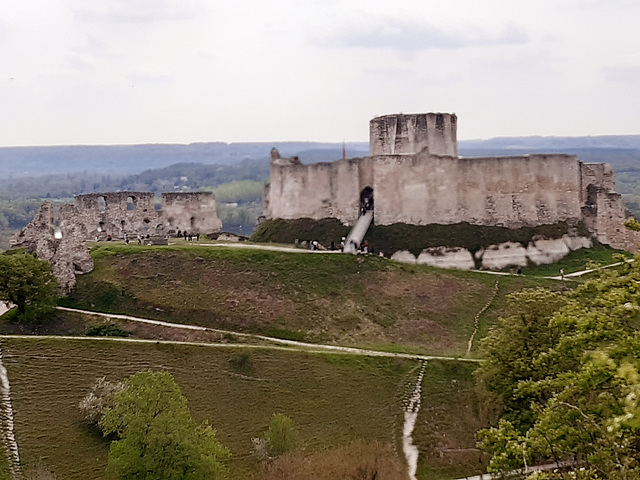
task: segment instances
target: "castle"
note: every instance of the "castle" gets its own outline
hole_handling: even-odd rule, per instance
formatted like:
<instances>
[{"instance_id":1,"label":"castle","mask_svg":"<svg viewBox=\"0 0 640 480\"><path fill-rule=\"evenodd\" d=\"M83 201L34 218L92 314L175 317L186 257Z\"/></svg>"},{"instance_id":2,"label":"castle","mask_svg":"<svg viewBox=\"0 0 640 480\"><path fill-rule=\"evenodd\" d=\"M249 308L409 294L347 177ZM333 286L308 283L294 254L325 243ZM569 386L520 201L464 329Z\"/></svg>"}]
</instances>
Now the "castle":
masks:
<instances>
[{"instance_id":1,"label":"castle","mask_svg":"<svg viewBox=\"0 0 640 480\"><path fill-rule=\"evenodd\" d=\"M570 225L583 224L599 242L617 248L635 251L639 236L623 227L623 221L631 215L625 209L620 195L614 191L614 174L610 165L603 163L583 163L572 154L539 154L499 157L459 157L457 150L457 118L455 114L428 113L423 114L399 114L376 117L370 121L370 156L337 160L330 163L302 164L297 157L281 158L276 149L272 150L270 183L265 189L265 215L266 219L336 218L348 225L354 225L363 212L371 206L373 222L378 225L401 223L417 225L469 223L477 225L498 226L514 229L566 222Z\"/></svg>"}]
</instances>

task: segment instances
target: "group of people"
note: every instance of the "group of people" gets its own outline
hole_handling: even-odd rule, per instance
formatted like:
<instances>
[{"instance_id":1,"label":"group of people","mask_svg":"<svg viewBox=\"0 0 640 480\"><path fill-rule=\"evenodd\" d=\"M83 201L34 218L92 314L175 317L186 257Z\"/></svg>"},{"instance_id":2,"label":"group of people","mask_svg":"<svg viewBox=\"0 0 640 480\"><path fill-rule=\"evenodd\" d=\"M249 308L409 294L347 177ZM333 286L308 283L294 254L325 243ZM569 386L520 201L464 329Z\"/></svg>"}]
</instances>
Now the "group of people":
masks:
<instances>
[{"instance_id":1,"label":"group of people","mask_svg":"<svg viewBox=\"0 0 640 480\"><path fill-rule=\"evenodd\" d=\"M200 237L200 233L190 233L186 231L177 230L177 238L183 238L188 241L193 241L191 240L199 241Z\"/></svg>"},{"instance_id":2,"label":"group of people","mask_svg":"<svg viewBox=\"0 0 640 480\"><path fill-rule=\"evenodd\" d=\"M151 235L147 234L146 233L146 237L141 234L137 234L136 236L138 245L141 245L142 243L143 238L149 239ZM127 245L130 243L130 238L129 234L125 232L124 235L124 240ZM108 241L112 240L111 235L108 235L107 240Z\"/></svg>"},{"instance_id":3,"label":"group of people","mask_svg":"<svg viewBox=\"0 0 640 480\"><path fill-rule=\"evenodd\" d=\"M375 254L375 249L372 245L370 248L368 241L365 240L360 244L351 239L349 242L351 249L357 252ZM345 249L345 244L346 238L342 237L340 244L340 249L343 253Z\"/></svg>"}]
</instances>

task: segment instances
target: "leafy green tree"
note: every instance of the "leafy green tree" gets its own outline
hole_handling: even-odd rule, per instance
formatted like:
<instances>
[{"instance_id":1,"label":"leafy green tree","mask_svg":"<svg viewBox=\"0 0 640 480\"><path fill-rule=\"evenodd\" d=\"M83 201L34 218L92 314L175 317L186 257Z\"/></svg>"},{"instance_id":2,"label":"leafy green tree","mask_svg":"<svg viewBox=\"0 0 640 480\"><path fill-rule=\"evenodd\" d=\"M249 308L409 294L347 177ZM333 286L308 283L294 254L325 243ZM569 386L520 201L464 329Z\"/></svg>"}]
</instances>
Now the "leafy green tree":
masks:
<instances>
[{"instance_id":1,"label":"leafy green tree","mask_svg":"<svg viewBox=\"0 0 640 480\"><path fill-rule=\"evenodd\" d=\"M226 471L223 461L231 454L216 438L215 431L206 422L198 426L191 417L186 400L172 376L166 372L143 371L133 375L127 380L125 389L114 395L114 406L106 410L99 424L105 435L115 435L116 439L111 443L108 461L108 470L113 478L132 480L154 479L173 480L213 480L225 477Z\"/></svg>"},{"instance_id":2,"label":"leafy green tree","mask_svg":"<svg viewBox=\"0 0 640 480\"><path fill-rule=\"evenodd\" d=\"M570 478L632 479L640 467L640 333L640 256L634 263L628 263L618 270L605 271L599 278L587 282L568 295L565 303L556 303L557 310L542 321L539 339L529 339L539 346L523 354L524 369L515 361L516 375L508 371L504 358L514 358L514 339L504 332L492 331L487 342L488 367L483 367L484 375L492 374L501 377L484 383L487 388L493 388L505 398L505 404L512 408L520 408L521 414L509 416L508 406L498 426L479 432L480 444L494 454L490 464L491 471L504 471L521 467L540 461L572 461L575 466ZM545 473L530 478L563 478L561 473ZM592 472L590 477L583 472Z\"/></svg>"},{"instance_id":3,"label":"leafy green tree","mask_svg":"<svg viewBox=\"0 0 640 480\"><path fill-rule=\"evenodd\" d=\"M494 395L502 408L504 416L517 424L529 425L532 419L527 409L522 408L524 402L527 406L531 399L524 399L513 396L514 390L519 381L534 378L540 378L546 376L546 371L539 369L534 360L540 353L548 349L556 341L557 333L549 327L549 321L552 315L568 301L565 295L542 288L536 288L510 294L507 298L509 315L500 319L481 343L486 360L476 372L477 380L481 387Z\"/></svg>"},{"instance_id":4,"label":"leafy green tree","mask_svg":"<svg viewBox=\"0 0 640 480\"><path fill-rule=\"evenodd\" d=\"M52 272L51 266L46 262L38 259L35 255L12 252L6 252L0 255L0 300L11 302L17 306L18 318L24 320L32 320L53 311L57 303L58 297L57 288L58 284Z\"/></svg>"}]
</instances>

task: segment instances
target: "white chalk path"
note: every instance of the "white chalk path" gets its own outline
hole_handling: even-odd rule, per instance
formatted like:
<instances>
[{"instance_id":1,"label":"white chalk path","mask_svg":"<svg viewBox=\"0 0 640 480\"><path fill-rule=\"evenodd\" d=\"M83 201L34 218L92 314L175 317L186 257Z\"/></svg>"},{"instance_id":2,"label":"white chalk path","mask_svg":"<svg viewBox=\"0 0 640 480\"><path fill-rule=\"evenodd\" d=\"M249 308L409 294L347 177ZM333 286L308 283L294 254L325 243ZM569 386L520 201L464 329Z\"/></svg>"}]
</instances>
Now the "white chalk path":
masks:
<instances>
[{"instance_id":1,"label":"white chalk path","mask_svg":"<svg viewBox=\"0 0 640 480\"><path fill-rule=\"evenodd\" d=\"M358 355L382 357L404 358L418 360L454 360L472 362L480 362L480 359L475 359L456 357L436 356L389 352L334 345L321 344L317 344L284 339L255 334L243 333L225 330L215 329L194 325L180 324L125 315L113 314L63 307L57 307L59 310L104 317L131 321L173 328L209 332L213 332L231 335L243 338L256 339L268 342L295 347L306 350L325 351L333 351ZM206 342L177 342L180 343L193 343L202 344Z\"/></svg>"},{"instance_id":2,"label":"white chalk path","mask_svg":"<svg viewBox=\"0 0 640 480\"><path fill-rule=\"evenodd\" d=\"M426 360L420 369L414 390L405 409L404 416L403 434L402 439L403 450L408 466L408 473L410 480L417 480L415 474L416 474L419 454L418 448L414 445L412 436L415 426L421 405L422 383L426 366Z\"/></svg>"},{"instance_id":3,"label":"white chalk path","mask_svg":"<svg viewBox=\"0 0 640 480\"><path fill-rule=\"evenodd\" d=\"M580 271L569 273L564 275L564 279L569 278L581 276L590 273L604 269L610 268L622 265L626 263L631 263L635 261L635 259L630 259L624 261L597 267L592 269L587 269ZM558 280L563 280L562 275L558 275L560 276L544 277L549 279Z\"/></svg>"},{"instance_id":4,"label":"white chalk path","mask_svg":"<svg viewBox=\"0 0 640 480\"><path fill-rule=\"evenodd\" d=\"M14 419L10 393L10 386L7 371L2 361L2 348L0 344L0 422L2 426L2 436L10 475L12 480L19 480L23 478L20 462L19 450L14 431Z\"/></svg>"},{"instance_id":5,"label":"white chalk path","mask_svg":"<svg viewBox=\"0 0 640 480\"><path fill-rule=\"evenodd\" d=\"M479 321L480 317L489 307L495 298L497 294L500 281L496 280L493 291L492 295L482 309L478 312L474 318L474 329L470 338L468 342L467 356L470 355L474 339L478 331L479 327Z\"/></svg>"}]
</instances>

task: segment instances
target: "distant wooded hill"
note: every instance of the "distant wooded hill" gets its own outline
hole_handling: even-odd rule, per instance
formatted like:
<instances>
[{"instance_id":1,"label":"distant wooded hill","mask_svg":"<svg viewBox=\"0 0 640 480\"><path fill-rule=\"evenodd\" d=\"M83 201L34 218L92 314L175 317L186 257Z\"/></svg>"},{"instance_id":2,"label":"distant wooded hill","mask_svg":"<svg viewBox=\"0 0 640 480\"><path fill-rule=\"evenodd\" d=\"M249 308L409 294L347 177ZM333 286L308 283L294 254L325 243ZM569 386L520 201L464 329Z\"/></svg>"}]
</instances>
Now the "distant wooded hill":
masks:
<instances>
[{"instance_id":1,"label":"distant wooded hill","mask_svg":"<svg viewBox=\"0 0 640 480\"><path fill-rule=\"evenodd\" d=\"M0 178L88 172L122 176L182 163L193 163L226 165L235 164L243 160L268 160L271 149L276 146L284 156L298 155L306 163L335 160L342 157L342 143L301 142L267 142L237 143L211 142L185 145L179 144L160 144L92 146L0 147ZM587 154L593 150L631 150L640 149L640 135L585 137L501 137L485 140L467 140L458 142L461 156L543 152L559 152ZM346 148L348 157L367 156L369 151L368 142L348 142Z\"/></svg>"},{"instance_id":2,"label":"distant wooded hill","mask_svg":"<svg viewBox=\"0 0 640 480\"><path fill-rule=\"evenodd\" d=\"M210 143L196 143L187 145L173 144L122 145L102 146L58 146L36 147L10 147L0 148L0 177L21 177L48 174L59 174L87 172L117 175L124 175L138 173L150 169L157 169L180 163L193 163L226 165L235 164L243 160L265 160L269 158L271 149L275 147L285 156L298 155L314 162L340 158L342 154L342 144L307 142L233 143L214 142ZM347 143L348 156L360 156L368 154L368 144L363 142Z\"/></svg>"}]
</instances>

